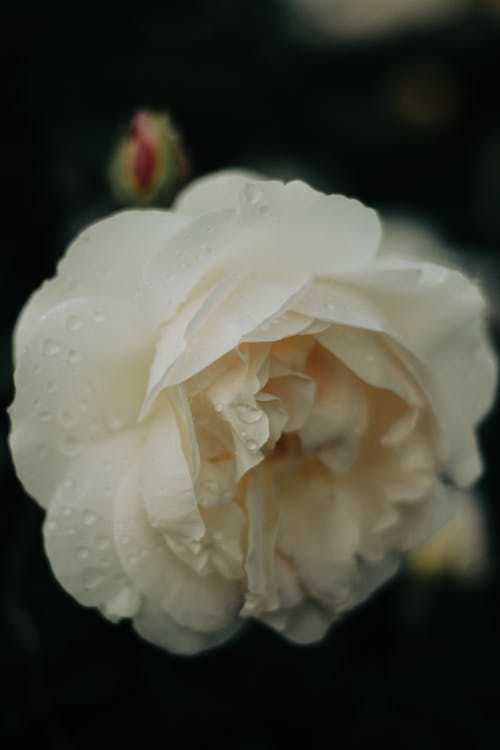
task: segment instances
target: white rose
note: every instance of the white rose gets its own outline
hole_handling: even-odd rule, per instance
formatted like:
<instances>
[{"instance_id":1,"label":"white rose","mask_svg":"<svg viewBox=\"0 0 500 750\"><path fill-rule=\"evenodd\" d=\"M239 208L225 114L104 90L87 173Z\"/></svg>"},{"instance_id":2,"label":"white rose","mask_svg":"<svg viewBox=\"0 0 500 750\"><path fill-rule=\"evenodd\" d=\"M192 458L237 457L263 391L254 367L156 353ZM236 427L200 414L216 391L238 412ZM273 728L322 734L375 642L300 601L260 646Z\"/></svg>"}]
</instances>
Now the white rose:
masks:
<instances>
[{"instance_id":1,"label":"white rose","mask_svg":"<svg viewBox=\"0 0 500 750\"><path fill-rule=\"evenodd\" d=\"M484 303L478 288L457 270L380 251L380 223L374 211L342 196L326 196L299 182L259 181L249 175L226 173L199 180L182 194L174 211L129 211L112 216L86 229L68 250L54 279L45 283L27 304L16 329L16 398L11 410L11 446L18 474L27 490L48 510L44 528L47 553L59 582L83 605L99 607L108 618L130 617L143 637L175 652L194 653L225 640L250 616L266 622L294 641L305 643L320 639L334 618L362 600L393 572L402 553L418 544L444 522L455 502L456 486L469 486L482 471L474 429L491 404L496 368L483 326Z\"/></svg>"}]
</instances>

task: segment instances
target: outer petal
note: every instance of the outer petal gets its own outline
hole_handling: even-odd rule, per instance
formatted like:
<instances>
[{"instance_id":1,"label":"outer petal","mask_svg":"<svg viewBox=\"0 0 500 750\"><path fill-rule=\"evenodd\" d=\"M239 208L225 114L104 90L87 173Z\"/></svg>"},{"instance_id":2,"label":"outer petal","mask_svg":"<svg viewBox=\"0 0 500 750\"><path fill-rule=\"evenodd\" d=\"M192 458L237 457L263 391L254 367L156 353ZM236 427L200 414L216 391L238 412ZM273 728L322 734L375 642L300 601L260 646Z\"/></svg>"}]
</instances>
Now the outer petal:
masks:
<instances>
[{"instance_id":1,"label":"outer petal","mask_svg":"<svg viewBox=\"0 0 500 750\"><path fill-rule=\"evenodd\" d=\"M115 538L120 557L124 568L137 587L147 598L155 601L165 614L180 626L201 632L213 633L225 629L234 623L242 600L240 582L226 580L217 575L200 576L177 558L170 550L160 532L152 527L148 521L142 500L139 478L136 470L131 470L125 478L117 498L115 520Z\"/></svg>"},{"instance_id":2,"label":"outer petal","mask_svg":"<svg viewBox=\"0 0 500 750\"><path fill-rule=\"evenodd\" d=\"M327 196L299 181L284 184L278 181L246 181L240 176L224 176L205 179L193 187L179 205L190 213L203 208L204 214L183 233L186 240L185 246L176 239L178 257L188 264L193 252L208 244L211 250L210 266L218 272L236 270L243 262L247 268L282 275L282 263L291 271L311 269L319 276L336 271L361 267L376 255L380 238L380 225L377 215L357 201L338 195ZM222 208L228 213L223 219Z\"/></svg>"},{"instance_id":3,"label":"outer petal","mask_svg":"<svg viewBox=\"0 0 500 750\"><path fill-rule=\"evenodd\" d=\"M86 228L71 245L58 266L57 276L44 284L33 294L24 308L16 327L14 343L16 359L38 329L39 321L55 306L74 297L129 297L138 289L142 268L147 259L157 253L169 238L186 225L187 221L184 217L165 211L148 210L142 211L133 210L115 214ZM96 312L100 308L96 302Z\"/></svg>"},{"instance_id":4,"label":"outer petal","mask_svg":"<svg viewBox=\"0 0 500 750\"><path fill-rule=\"evenodd\" d=\"M139 455L142 438L141 434L125 432L89 449L69 466L67 474L60 477L60 483L51 500L44 528L45 543L48 556L57 577L65 589L84 605L105 605L130 584L116 551L113 528L114 503L123 475Z\"/></svg>"},{"instance_id":5,"label":"outer petal","mask_svg":"<svg viewBox=\"0 0 500 750\"><path fill-rule=\"evenodd\" d=\"M148 401L163 388L183 382L214 362L239 344L246 335L260 325L265 320L276 315L293 304L293 300L308 282L308 274L298 274L273 281L254 278L248 278L226 297L222 306L216 306L196 330L195 338L184 342L181 353L178 347L172 350L160 340L152 367L152 372L162 373L155 384L149 386ZM189 326L186 320L186 333ZM168 330L165 335L171 336Z\"/></svg>"},{"instance_id":6,"label":"outer petal","mask_svg":"<svg viewBox=\"0 0 500 750\"><path fill-rule=\"evenodd\" d=\"M238 207L238 195L247 183L260 180L265 178L250 170L234 170L228 169L196 179L178 195L174 205L174 210L178 213L194 216L213 211Z\"/></svg>"},{"instance_id":7,"label":"outer petal","mask_svg":"<svg viewBox=\"0 0 500 750\"><path fill-rule=\"evenodd\" d=\"M224 630L213 633L201 632L180 626L153 600L147 598L134 620L134 627L141 636L155 645L159 646L173 653L183 655L193 655L205 650L216 647L230 638L240 629L242 622L236 622Z\"/></svg>"},{"instance_id":8,"label":"outer petal","mask_svg":"<svg viewBox=\"0 0 500 750\"><path fill-rule=\"evenodd\" d=\"M16 398L10 410L12 425L10 443L18 474L26 489L43 505L47 503L70 462L90 445L136 423L145 391L153 343L151 331L143 327L141 312L133 300L97 300L93 298L75 298L53 308L38 320L33 330L31 343L20 354L15 374Z\"/></svg>"},{"instance_id":9,"label":"outer petal","mask_svg":"<svg viewBox=\"0 0 500 750\"><path fill-rule=\"evenodd\" d=\"M142 471L142 492L150 521L156 527L162 529L164 533L183 539L188 543L201 538L205 530L198 508L195 490L195 478L192 472L192 461L186 451L191 450L192 445L183 445L182 433L186 426L181 424L182 415L176 413L177 393L165 394L150 425L145 443L141 467Z\"/></svg>"},{"instance_id":10,"label":"outer petal","mask_svg":"<svg viewBox=\"0 0 500 750\"><path fill-rule=\"evenodd\" d=\"M451 475L459 484L468 485L480 475L481 464L473 429L491 406L497 381L496 363L485 330L485 303L478 288L457 271L426 263L420 264L389 260L353 280L365 298L379 309L385 318L392 321L398 339L417 359L423 366L427 378L421 382L441 423L451 442L449 468Z\"/></svg>"}]
</instances>

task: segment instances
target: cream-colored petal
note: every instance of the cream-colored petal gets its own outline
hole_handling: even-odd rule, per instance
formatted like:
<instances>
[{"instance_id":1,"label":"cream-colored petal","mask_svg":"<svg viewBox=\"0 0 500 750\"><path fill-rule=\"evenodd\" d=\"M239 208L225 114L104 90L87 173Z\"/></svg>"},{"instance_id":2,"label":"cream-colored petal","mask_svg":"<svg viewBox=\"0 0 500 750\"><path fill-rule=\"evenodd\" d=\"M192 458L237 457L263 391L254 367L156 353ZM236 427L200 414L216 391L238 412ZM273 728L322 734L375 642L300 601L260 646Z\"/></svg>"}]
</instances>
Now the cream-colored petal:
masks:
<instances>
[{"instance_id":1,"label":"cream-colored petal","mask_svg":"<svg viewBox=\"0 0 500 750\"><path fill-rule=\"evenodd\" d=\"M234 622L242 599L240 583L222 578L218 575L200 575L192 570L171 551L158 530L151 527L142 502L140 477L132 470L122 485L116 501L115 520L115 538L118 551L124 568L139 590L149 599L156 601L166 614L179 625L202 632L214 632L225 629Z\"/></svg>"},{"instance_id":2,"label":"cream-colored petal","mask_svg":"<svg viewBox=\"0 0 500 750\"><path fill-rule=\"evenodd\" d=\"M10 410L12 426L10 444L17 472L27 491L43 505L47 503L70 462L83 452L85 448L136 424L145 391L153 344L151 333L144 328L140 309L136 308L134 300L97 300L93 298L76 298L55 307L38 320L31 342L19 355L15 375L16 398Z\"/></svg>"},{"instance_id":3,"label":"cream-colored petal","mask_svg":"<svg viewBox=\"0 0 500 750\"><path fill-rule=\"evenodd\" d=\"M177 197L174 206L175 212L195 216L211 211L230 208L236 209L238 205L238 195L247 183L263 179L260 175L250 170L236 170L228 169L193 180Z\"/></svg>"},{"instance_id":4,"label":"cream-colored petal","mask_svg":"<svg viewBox=\"0 0 500 750\"><path fill-rule=\"evenodd\" d=\"M158 382L157 389L183 382L211 364L238 345L249 332L253 330L264 320L279 313L291 305L295 296L302 288L307 281L307 275L301 274L293 277L289 276L276 281L268 281L262 278L246 279L225 299L222 309L216 309L197 330L196 347L181 353L169 362L164 360L160 368L153 362L153 368L158 369L164 369L164 374Z\"/></svg>"},{"instance_id":5,"label":"cream-colored petal","mask_svg":"<svg viewBox=\"0 0 500 750\"><path fill-rule=\"evenodd\" d=\"M77 297L129 298L138 290L142 268L147 259L159 251L167 240L187 224L187 219L167 211L150 210L144 211L132 210L115 214L84 229L70 246L66 254L59 264L56 278L44 283L42 287L30 297L22 312L15 331L15 347L16 357L29 343L38 330L39 321L55 306ZM100 308L96 305L97 315Z\"/></svg>"},{"instance_id":6,"label":"cream-colored petal","mask_svg":"<svg viewBox=\"0 0 500 750\"><path fill-rule=\"evenodd\" d=\"M303 427L310 415L313 407L316 390L316 386L314 381L306 375L299 373L292 373L279 377L271 377L266 387L266 392L270 393L278 398L287 415L287 420L284 426L284 431L295 431L299 430Z\"/></svg>"},{"instance_id":7,"label":"cream-colored petal","mask_svg":"<svg viewBox=\"0 0 500 750\"><path fill-rule=\"evenodd\" d=\"M51 499L44 527L45 546L49 560L58 579L66 590L84 605L105 605L116 597L130 582L116 551L113 528L114 503L124 476L131 464L136 463L140 455L142 438L138 434L125 432L88 449L84 454L69 465L66 474L60 477L58 488Z\"/></svg>"},{"instance_id":8,"label":"cream-colored petal","mask_svg":"<svg viewBox=\"0 0 500 750\"><path fill-rule=\"evenodd\" d=\"M154 600L147 599L134 619L134 628L144 639L173 653L183 655L193 655L216 647L231 638L241 628L241 623L236 622L224 630L213 633L201 632L180 626L160 608Z\"/></svg>"},{"instance_id":9,"label":"cream-colored petal","mask_svg":"<svg viewBox=\"0 0 500 750\"><path fill-rule=\"evenodd\" d=\"M321 640L325 635L333 620L332 614L322 605L309 599L296 607L286 614L286 619L280 623L277 629L284 636L292 642L302 645L307 645ZM276 627L271 616L266 618L262 617L271 627Z\"/></svg>"},{"instance_id":10,"label":"cream-colored petal","mask_svg":"<svg viewBox=\"0 0 500 750\"><path fill-rule=\"evenodd\" d=\"M141 483L144 500L150 522L154 527L173 537L191 542L201 539L205 530L198 508L195 487L195 479L190 461L190 456L186 455L181 434L185 428L182 417L175 409L175 401L180 399L176 391L163 394L148 428L141 465Z\"/></svg>"},{"instance_id":11,"label":"cream-colored petal","mask_svg":"<svg viewBox=\"0 0 500 750\"><path fill-rule=\"evenodd\" d=\"M372 386L392 391L402 399L412 405L417 406L423 404L423 397L418 386L410 373L406 372L402 364L385 348L383 339L377 334L369 331L341 326L331 326L326 330L318 334L316 338L319 343L338 358L363 381Z\"/></svg>"},{"instance_id":12,"label":"cream-colored petal","mask_svg":"<svg viewBox=\"0 0 500 750\"><path fill-rule=\"evenodd\" d=\"M426 263L419 264L388 259L377 264L373 271L360 275L355 282L365 298L382 311L385 317L392 320L396 331L396 339L420 361L427 378L422 384L436 414L450 440L449 471L453 479L464 486L475 480L480 473L481 465L473 429L491 406L495 390L497 374L494 356L485 331L485 303L478 287L457 271Z\"/></svg>"},{"instance_id":13,"label":"cream-colored petal","mask_svg":"<svg viewBox=\"0 0 500 750\"><path fill-rule=\"evenodd\" d=\"M242 616L257 616L263 611L274 610L278 608L278 599L276 590L275 571L276 514L269 506L270 500L267 495L263 480L260 474L254 472L250 477L246 497L246 504L248 515L248 549L245 564L245 569L247 576L247 591L245 597L245 603L241 612Z\"/></svg>"}]
</instances>

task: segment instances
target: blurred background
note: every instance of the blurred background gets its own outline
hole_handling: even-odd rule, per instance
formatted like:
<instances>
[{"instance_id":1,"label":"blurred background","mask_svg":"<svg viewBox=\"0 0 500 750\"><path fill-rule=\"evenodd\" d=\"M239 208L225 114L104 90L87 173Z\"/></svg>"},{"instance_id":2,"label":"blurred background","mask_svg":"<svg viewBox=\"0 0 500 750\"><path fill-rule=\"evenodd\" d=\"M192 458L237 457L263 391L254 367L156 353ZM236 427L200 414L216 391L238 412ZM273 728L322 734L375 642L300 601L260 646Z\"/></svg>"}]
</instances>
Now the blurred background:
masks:
<instances>
[{"instance_id":1,"label":"blurred background","mask_svg":"<svg viewBox=\"0 0 500 750\"><path fill-rule=\"evenodd\" d=\"M75 231L121 206L110 190L107 173L111 153L138 107L168 111L183 138L194 175L231 166L246 166L278 178L303 178L319 189L352 195L387 214L419 222L454 249L491 298L491 331L498 348L500 329L500 0L189 0L158 3L121 4L116 13L81 2L56 11L45 3L27 2L2 10L3 139L1 179L4 191L0 332L0 400L2 501L0 559L0 735L5 747L97 749L160 742L162 746L255 750L300 746L318 750L381 743L386 747L424 748L451 747L457 743L475 750L500 747L500 634L498 406L480 430L486 471L479 488L486 519L486 571L481 577L407 567L385 589L337 625L320 645L301 649L290 645L256 623L224 648L194 659L175 658L140 640L126 623L115 626L75 603L53 579L41 545L42 512L17 483L5 442L9 424L5 410L13 397L10 343L13 325L27 296L50 274Z\"/></svg>"}]
</instances>

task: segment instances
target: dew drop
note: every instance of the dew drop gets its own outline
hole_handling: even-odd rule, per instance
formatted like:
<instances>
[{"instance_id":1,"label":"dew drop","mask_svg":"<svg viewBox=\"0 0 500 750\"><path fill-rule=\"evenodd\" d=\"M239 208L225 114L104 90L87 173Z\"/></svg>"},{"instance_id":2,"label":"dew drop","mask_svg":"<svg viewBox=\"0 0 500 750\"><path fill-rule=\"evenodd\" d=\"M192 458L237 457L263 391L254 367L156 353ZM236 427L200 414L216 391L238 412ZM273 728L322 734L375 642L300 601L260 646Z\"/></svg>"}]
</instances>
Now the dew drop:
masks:
<instances>
[{"instance_id":1,"label":"dew drop","mask_svg":"<svg viewBox=\"0 0 500 750\"><path fill-rule=\"evenodd\" d=\"M70 427L74 425L75 423L75 419L71 413L65 411L61 411L59 415L59 421L63 427Z\"/></svg>"},{"instance_id":2,"label":"dew drop","mask_svg":"<svg viewBox=\"0 0 500 750\"><path fill-rule=\"evenodd\" d=\"M97 323L102 323L106 319L106 315L102 310L98 309L97 309L93 311L92 316L93 320Z\"/></svg>"},{"instance_id":3,"label":"dew drop","mask_svg":"<svg viewBox=\"0 0 500 750\"><path fill-rule=\"evenodd\" d=\"M44 355L51 357L57 355L60 351L60 346L55 340L50 338L46 338L43 343L42 347L42 351Z\"/></svg>"},{"instance_id":4,"label":"dew drop","mask_svg":"<svg viewBox=\"0 0 500 750\"><path fill-rule=\"evenodd\" d=\"M70 458L74 457L78 455L80 451L80 445L74 436L68 434L64 435L60 444L60 449L63 454Z\"/></svg>"},{"instance_id":5,"label":"dew drop","mask_svg":"<svg viewBox=\"0 0 500 750\"><path fill-rule=\"evenodd\" d=\"M249 204L254 205L258 203L260 199L262 194L260 189L258 189L255 185L248 183L243 189L243 194L245 199Z\"/></svg>"},{"instance_id":6,"label":"dew drop","mask_svg":"<svg viewBox=\"0 0 500 750\"><path fill-rule=\"evenodd\" d=\"M256 441L252 439L250 439L246 441L246 446L248 450L252 452L256 451L258 446L257 445Z\"/></svg>"},{"instance_id":7,"label":"dew drop","mask_svg":"<svg viewBox=\"0 0 500 750\"><path fill-rule=\"evenodd\" d=\"M217 492L218 487L217 483L213 480L210 479L203 482L202 481L201 490L209 494L213 494Z\"/></svg>"},{"instance_id":8,"label":"dew drop","mask_svg":"<svg viewBox=\"0 0 500 750\"><path fill-rule=\"evenodd\" d=\"M117 430L124 426L126 420L124 416L120 414L116 413L108 417L107 422L108 427L112 430Z\"/></svg>"},{"instance_id":9,"label":"dew drop","mask_svg":"<svg viewBox=\"0 0 500 750\"><path fill-rule=\"evenodd\" d=\"M215 410L217 413L221 413L223 410L223 404L219 403L218 402L215 406Z\"/></svg>"},{"instance_id":10,"label":"dew drop","mask_svg":"<svg viewBox=\"0 0 500 750\"><path fill-rule=\"evenodd\" d=\"M102 575L95 569L90 568L84 571L83 578L84 588L87 590L91 590L95 588L104 580Z\"/></svg>"},{"instance_id":11,"label":"dew drop","mask_svg":"<svg viewBox=\"0 0 500 750\"><path fill-rule=\"evenodd\" d=\"M91 511L87 510L82 513L82 519L83 523L87 526L93 525L96 522L97 518L96 514Z\"/></svg>"},{"instance_id":12,"label":"dew drop","mask_svg":"<svg viewBox=\"0 0 500 750\"><path fill-rule=\"evenodd\" d=\"M75 364L81 360L82 358L81 354L75 349L70 349L67 353L67 361L71 364Z\"/></svg>"},{"instance_id":13,"label":"dew drop","mask_svg":"<svg viewBox=\"0 0 500 750\"><path fill-rule=\"evenodd\" d=\"M66 325L67 330L71 332L75 332L79 330L83 327L84 323L80 318L75 315L71 315L67 318Z\"/></svg>"},{"instance_id":14,"label":"dew drop","mask_svg":"<svg viewBox=\"0 0 500 750\"><path fill-rule=\"evenodd\" d=\"M251 404L245 403L237 403L235 407L236 412L241 421L245 422L247 424L251 424L256 422L260 420L263 416L263 412L257 407Z\"/></svg>"}]
</instances>

